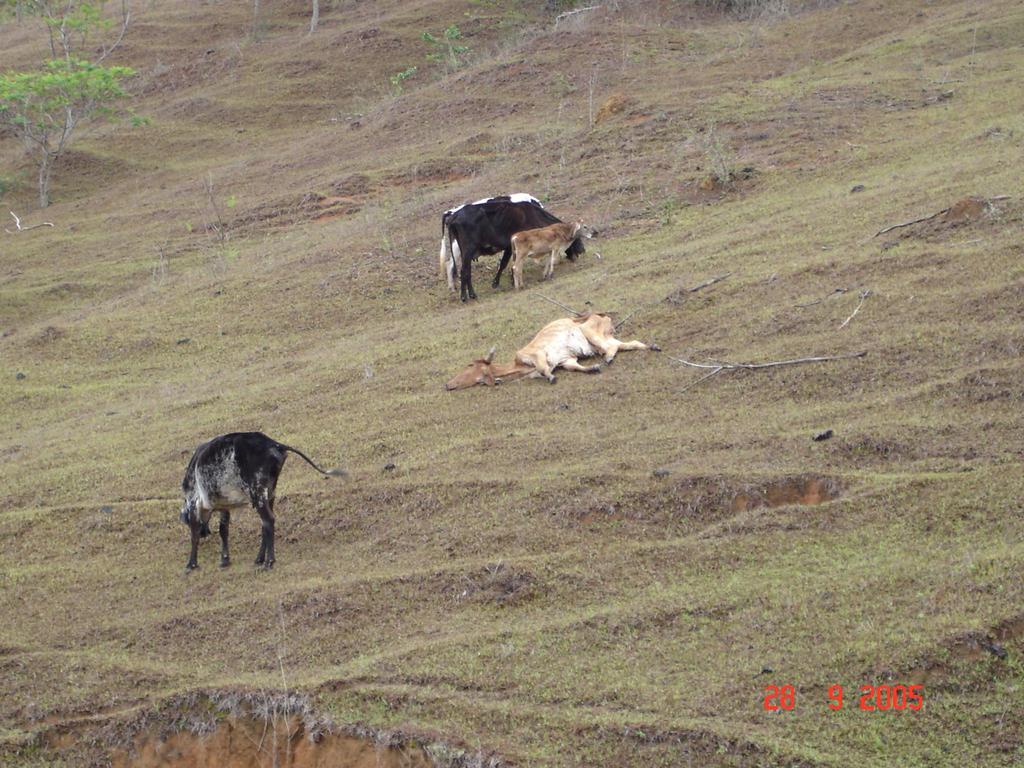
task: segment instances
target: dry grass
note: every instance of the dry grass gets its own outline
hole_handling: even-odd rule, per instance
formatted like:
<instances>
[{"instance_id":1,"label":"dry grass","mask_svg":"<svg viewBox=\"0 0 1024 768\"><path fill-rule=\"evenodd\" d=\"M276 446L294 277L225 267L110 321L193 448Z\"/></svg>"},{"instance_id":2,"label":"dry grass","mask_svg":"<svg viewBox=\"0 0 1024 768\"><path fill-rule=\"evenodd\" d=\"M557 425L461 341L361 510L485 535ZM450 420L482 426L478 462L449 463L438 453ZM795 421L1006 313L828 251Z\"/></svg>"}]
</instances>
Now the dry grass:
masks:
<instances>
[{"instance_id":1,"label":"dry grass","mask_svg":"<svg viewBox=\"0 0 1024 768\"><path fill-rule=\"evenodd\" d=\"M286 677L337 722L430 733L495 751L522 765L1006 765L1023 758L1021 636L999 639L1008 655L958 653L965 632L997 636L1024 602L1020 472L1022 305L1020 152L1024 17L1016 2L841 4L760 23L684 4L631 3L558 31L526 5L425 2L339 3L307 39L304 4L266 8L264 39L253 44L245 8L166 2L141 10L121 57L139 70L137 111L153 118L151 127L102 126L81 139L55 176L51 229L0 238L0 479L0 608L9 619L0 633L0 739L17 746L85 713L115 713L194 690L273 689ZM458 201L520 189L542 196L557 214L596 222L604 259L561 265L544 293L570 305L633 315L621 335L655 340L675 357L756 361L869 350L865 360L730 374L681 391L696 375L655 354L626 353L605 373L446 394L442 382L493 344L504 359L558 312L531 291L490 290L487 258L477 267L478 304L455 303L436 276L438 213ZM256 515L236 514L233 568L220 572L208 543L197 574L181 575L188 550L175 496L190 450L212 433L258 428L352 474L337 483L290 464L280 482L278 564L272 574L255 574ZM911 679L929 669L924 713L830 712L827 687ZM843 493L822 505L749 506L735 500L798 477L829 477ZM884 226L942 209L970 195L1011 195L988 217L866 238ZM419 32L456 20L473 52L466 67L448 75L428 64ZM1 176L21 181L2 201L32 224L30 170L15 143L0 137ZM735 167L755 170L727 187L705 190L708 124ZM37 34L0 27L0 68L41 56ZM760 708L765 683L797 685L798 709L776 716ZM621 92L629 102L591 125L591 107ZM675 291L730 270L732 278L693 295ZM9 747L12 765L39 764L35 748ZM396 98L387 77L418 64ZM865 288L872 297L842 330ZM817 444L810 436L828 427L837 437Z\"/></svg>"}]
</instances>

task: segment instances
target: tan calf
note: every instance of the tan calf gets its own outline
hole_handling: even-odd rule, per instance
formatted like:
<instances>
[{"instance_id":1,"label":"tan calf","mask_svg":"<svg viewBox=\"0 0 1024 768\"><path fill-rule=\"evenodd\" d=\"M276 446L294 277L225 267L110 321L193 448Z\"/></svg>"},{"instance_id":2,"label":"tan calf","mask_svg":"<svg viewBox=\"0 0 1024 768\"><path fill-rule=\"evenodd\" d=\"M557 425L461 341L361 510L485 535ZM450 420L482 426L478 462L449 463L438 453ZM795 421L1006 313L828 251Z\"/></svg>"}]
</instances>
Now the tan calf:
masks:
<instances>
[{"instance_id":1,"label":"tan calf","mask_svg":"<svg viewBox=\"0 0 1024 768\"><path fill-rule=\"evenodd\" d=\"M492 363L493 349L487 357L473 362L446 384L448 390L462 389L479 384L490 386L524 377L544 377L551 383L555 382L554 370L559 367L570 370L592 373L601 372L601 364L583 366L577 359L602 355L606 364L610 364L620 350L644 350L661 351L656 344L648 345L636 340L624 342L615 338L613 323L608 315L588 313L577 317L559 319L548 324L524 347L519 350L513 363L504 365Z\"/></svg>"},{"instance_id":2,"label":"tan calf","mask_svg":"<svg viewBox=\"0 0 1024 768\"><path fill-rule=\"evenodd\" d=\"M519 232L512 236L511 243L513 258L513 279L516 290L523 287L522 274L526 257L543 258L547 256L548 260L543 277L547 280L553 276L554 264L559 254L563 252L579 237L591 238L591 234L580 220L574 223L557 223L545 227Z\"/></svg>"}]
</instances>

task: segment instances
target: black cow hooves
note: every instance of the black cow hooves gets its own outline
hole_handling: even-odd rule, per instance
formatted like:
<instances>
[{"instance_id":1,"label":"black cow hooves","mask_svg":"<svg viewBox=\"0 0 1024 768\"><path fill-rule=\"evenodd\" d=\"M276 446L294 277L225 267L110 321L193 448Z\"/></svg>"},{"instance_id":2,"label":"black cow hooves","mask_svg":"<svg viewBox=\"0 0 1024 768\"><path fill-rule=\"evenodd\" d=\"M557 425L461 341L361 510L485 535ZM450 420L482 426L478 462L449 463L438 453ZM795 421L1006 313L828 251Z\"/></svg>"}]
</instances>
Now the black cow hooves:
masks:
<instances>
[{"instance_id":1,"label":"black cow hooves","mask_svg":"<svg viewBox=\"0 0 1024 768\"><path fill-rule=\"evenodd\" d=\"M230 566L230 559L228 558L222 558L220 561L219 567L222 568L226 568Z\"/></svg>"},{"instance_id":2,"label":"black cow hooves","mask_svg":"<svg viewBox=\"0 0 1024 768\"><path fill-rule=\"evenodd\" d=\"M649 351L661 352L662 348L657 344L653 343L648 346Z\"/></svg>"},{"instance_id":3,"label":"black cow hooves","mask_svg":"<svg viewBox=\"0 0 1024 768\"><path fill-rule=\"evenodd\" d=\"M190 563L185 566L185 573L186 575L199 568L198 564Z\"/></svg>"},{"instance_id":4,"label":"black cow hooves","mask_svg":"<svg viewBox=\"0 0 1024 768\"><path fill-rule=\"evenodd\" d=\"M588 373L596 374L600 374L603 370L603 369L600 365L596 365L587 369Z\"/></svg>"},{"instance_id":5,"label":"black cow hooves","mask_svg":"<svg viewBox=\"0 0 1024 768\"><path fill-rule=\"evenodd\" d=\"M555 384L557 380L557 378L553 375L552 375L547 379L550 384Z\"/></svg>"}]
</instances>

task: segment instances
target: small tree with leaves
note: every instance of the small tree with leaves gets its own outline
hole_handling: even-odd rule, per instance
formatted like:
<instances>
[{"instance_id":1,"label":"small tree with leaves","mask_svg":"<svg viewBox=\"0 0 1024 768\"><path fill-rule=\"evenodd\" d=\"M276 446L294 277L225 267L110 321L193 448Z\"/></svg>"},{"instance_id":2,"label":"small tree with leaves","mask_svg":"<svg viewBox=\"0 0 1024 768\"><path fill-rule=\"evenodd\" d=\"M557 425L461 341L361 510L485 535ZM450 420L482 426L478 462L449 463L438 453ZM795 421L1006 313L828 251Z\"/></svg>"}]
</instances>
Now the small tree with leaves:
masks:
<instances>
[{"instance_id":1,"label":"small tree with leaves","mask_svg":"<svg viewBox=\"0 0 1024 768\"><path fill-rule=\"evenodd\" d=\"M62 155L73 132L83 121L111 114L116 102L126 97L121 81L135 73L128 67L109 67L78 60L53 59L40 71L10 73L0 76L0 120L13 128L35 154L39 164L38 182L40 206L45 208L49 203L50 178L54 162Z\"/></svg>"},{"instance_id":2,"label":"small tree with leaves","mask_svg":"<svg viewBox=\"0 0 1024 768\"><path fill-rule=\"evenodd\" d=\"M6 73L0 76L0 122L9 125L37 158L40 207L49 205L50 178L54 164L64 151L73 133L83 122L112 114L118 101L127 97L121 83L135 72L128 67L106 67L102 63L123 40L131 18L127 0L121 0L119 29L112 41L99 45L93 39L115 26L115 22L103 15L106 0L19 0L18 9L41 18L47 30L52 58L38 71ZM91 61L83 55L87 47L98 51ZM0 0L9 6L11 0Z\"/></svg>"}]
</instances>

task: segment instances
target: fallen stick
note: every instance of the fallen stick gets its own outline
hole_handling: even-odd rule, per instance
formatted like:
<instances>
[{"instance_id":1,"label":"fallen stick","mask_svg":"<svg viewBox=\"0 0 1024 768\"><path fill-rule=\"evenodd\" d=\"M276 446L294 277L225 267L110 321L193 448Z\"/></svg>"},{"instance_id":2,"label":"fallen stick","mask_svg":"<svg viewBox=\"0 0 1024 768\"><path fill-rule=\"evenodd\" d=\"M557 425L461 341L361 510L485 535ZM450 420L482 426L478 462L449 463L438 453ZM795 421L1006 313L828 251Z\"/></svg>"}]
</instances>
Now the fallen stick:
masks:
<instances>
[{"instance_id":1,"label":"fallen stick","mask_svg":"<svg viewBox=\"0 0 1024 768\"><path fill-rule=\"evenodd\" d=\"M729 277L733 273L729 272L707 280L692 288L678 288L659 300L648 306L648 309L664 302L676 295L683 293L694 293L721 281ZM640 307L629 313L614 326L617 331L631 318L644 309L645 307Z\"/></svg>"},{"instance_id":2,"label":"fallen stick","mask_svg":"<svg viewBox=\"0 0 1024 768\"><path fill-rule=\"evenodd\" d=\"M669 359L687 366L704 369L712 369L710 373L685 386L680 392L690 388L720 373L724 370L731 370L746 369L751 370L783 366L841 360L859 358L866 356L867 352L863 351L857 353L835 356L808 357L781 361L774 361L762 363L736 363L724 361L712 360L708 363L698 363L670 356L665 356Z\"/></svg>"},{"instance_id":3,"label":"fallen stick","mask_svg":"<svg viewBox=\"0 0 1024 768\"><path fill-rule=\"evenodd\" d=\"M891 225L880 230L868 240L898 228L901 228L933 219L950 211L952 207L948 207L933 214L909 221ZM984 200L990 206L991 202L1010 199L1011 195L998 195Z\"/></svg>"},{"instance_id":4,"label":"fallen stick","mask_svg":"<svg viewBox=\"0 0 1024 768\"><path fill-rule=\"evenodd\" d=\"M847 326L860 310L865 302L867 297L871 295L871 289L866 289L860 292L860 301L853 312L839 327L839 330Z\"/></svg>"},{"instance_id":5,"label":"fallen stick","mask_svg":"<svg viewBox=\"0 0 1024 768\"><path fill-rule=\"evenodd\" d=\"M535 293L536 296L572 313L577 316L583 314L562 303L543 295L544 294Z\"/></svg>"},{"instance_id":6,"label":"fallen stick","mask_svg":"<svg viewBox=\"0 0 1024 768\"><path fill-rule=\"evenodd\" d=\"M880 230L869 239L872 239L895 229L901 228L933 219L950 211L950 206L933 214L909 221L891 225Z\"/></svg>"},{"instance_id":7,"label":"fallen stick","mask_svg":"<svg viewBox=\"0 0 1024 768\"><path fill-rule=\"evenodd\" d=\"M561 20L570 16L599 8L599 4L573 10L564 12L556 16L555 23L555 28Z\"/></svg>"},{"instance_id":8,"label":"fallen stick","mask_svg":"<svg viewBox=\"0 0 1024 768\"><path fill-rule=\"evenodd\" d=\"M820 303L826 299L838 293L846 293L850 289L844 288L836 288L830 293L823 297L810 302L799 304L795 304L794 307L801 308L812 306Z\"/></svg>"},{"instance_id":9,"label":"fallen stick","mask_svg":"<svg viewBox=\"0 0 1024 768\"><path fill-rule=\"evenodd\" d=\"M13 211L9 211L10 215L15 219L16 231L12 231L6 228L4 231L9 234L14 234L23 231L27 232L37 228L46 227L54 227L53 222L46 222L26 227L21 226L21 220Z\"/></svg>"}]
</instances>

